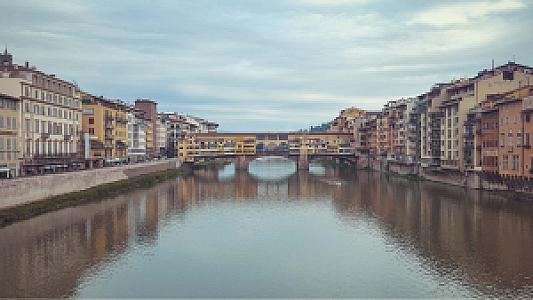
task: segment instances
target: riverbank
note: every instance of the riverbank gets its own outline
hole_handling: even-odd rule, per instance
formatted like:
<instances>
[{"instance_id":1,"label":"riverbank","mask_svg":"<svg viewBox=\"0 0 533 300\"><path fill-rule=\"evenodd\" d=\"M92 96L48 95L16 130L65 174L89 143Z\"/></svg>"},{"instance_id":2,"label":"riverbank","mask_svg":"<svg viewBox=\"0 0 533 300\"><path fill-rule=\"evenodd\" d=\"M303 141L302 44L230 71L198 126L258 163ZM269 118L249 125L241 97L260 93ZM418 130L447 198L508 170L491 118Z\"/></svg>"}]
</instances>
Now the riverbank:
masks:
<instances>
[{"instance_id":1,"label":"riverbank","mask_svg":"<svg viewBox=\"0 0 533 300\"><path fill-rule=\"evenodd\" d=\"M192 171L184 166L178 168L170 169L141 175L126 179L107 183L96 186L83 190L50 197L37 201L7 208L0 210L0 228L16 222L29 219L42 214L62 209L92 202L100 201L105 198L111 197L136 189L146 188L152 186L157 183L183 175L188 174Z\"/></svg>"},{"instance_id":2,"label":"riverbank","mask_svg":"<svg viewBox=\"0 0 533 300\"><path fill-rule=\"evenodd\" d=\"M2 196L0 199L0 209L2 209L25 204L51 197L79 191L105 184L132 178L138 176L177 168L181 165L179 160L174 159L170 160L158 161L153 162L119 166L55 174L27 177L21 177L14 179L4 180L0 180L0 192Z\"/></svg>"},{"instance_id":3,"label":"riverbank","mask_svg":"<svg viewBox=\"0 0 533 300\"><path fill-rule=\"evenodd\" d=\"M423 167L417 164L402 163L393 161L386 161L372 160L363 164L358 163L355 169L380 172L380 173L388 175L398 176L412 180L421 181L428 181L461 187L468 189L493 192L497 192L507 198L524 201L533 201L533 181L514 177L503 177L479 172L469 171L462 172L458 170L432 167Z\"/></svg>"}]
</instances>

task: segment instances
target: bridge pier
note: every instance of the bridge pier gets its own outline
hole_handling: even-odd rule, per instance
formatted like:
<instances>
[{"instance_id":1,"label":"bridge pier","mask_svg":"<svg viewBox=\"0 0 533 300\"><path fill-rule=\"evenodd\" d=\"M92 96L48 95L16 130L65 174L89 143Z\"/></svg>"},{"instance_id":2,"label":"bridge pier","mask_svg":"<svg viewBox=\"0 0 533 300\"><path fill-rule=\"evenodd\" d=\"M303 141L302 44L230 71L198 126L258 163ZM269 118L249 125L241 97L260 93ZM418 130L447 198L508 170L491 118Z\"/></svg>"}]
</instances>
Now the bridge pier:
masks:
<instances>
[{"instance_id":1,"label":"bridge pier","mask_svg":"<svg viewBox=\"0 0 533 300\"><path fill-rule=\"evenodd\" d=\"M300 170L308 170L309 168L309 159L307 155L299 155L298 159L296 163L297 163L297 169Z\"/></svg>"},{"instance_id":2,"label":"bridge pier","mask_svg":"<svg viewBox=\"0 0 533 300\"><path fill-rule=\"evenodd\" d=\"M254 158L250 159L248 156L244 155L238 155L234 161L235 169L238 170L248 170L249 165L250 161Z\"/></svg>"}]
</instances>

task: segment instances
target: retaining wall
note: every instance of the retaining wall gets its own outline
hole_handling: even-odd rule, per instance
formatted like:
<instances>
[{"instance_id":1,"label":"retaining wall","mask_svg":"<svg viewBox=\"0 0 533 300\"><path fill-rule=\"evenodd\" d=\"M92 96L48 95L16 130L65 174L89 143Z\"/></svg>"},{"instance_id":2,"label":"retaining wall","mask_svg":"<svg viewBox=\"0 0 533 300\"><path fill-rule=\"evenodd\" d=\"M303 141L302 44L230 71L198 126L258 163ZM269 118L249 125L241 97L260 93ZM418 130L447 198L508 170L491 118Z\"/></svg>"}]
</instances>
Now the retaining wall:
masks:
<instances>
[{"instance_id":1,"label":"retaining wall","mask_svg":"<svg viewBox=\"0 0 533 300\"><path fill-rule=\"evenodd\" d=\"M103 184L135 177L141 175L177 168L181 163L177 160L167 160L147 163L80 171L29 177L20 177L15 179L5 180L0 180L0 209L27 203L53 196L79 191Z\"/></svg>"},{"instance_id":2,"label":"retaining wall","mask_svg":"<svg viewBox=\"0 0 533 300\"><path fill-rule=\"evenodd\" d=\"M415 164L407 164L393 161L389 161L363 158L363 163L368 165L372 170L394 173L400 175L417 175L426 180L473 189L478 189L492 191L512 191L529 193L533 194L533 179L522 178L518 177L503 177L498 175L469 171L464 172L457 170L440 168L426 167L421 167ZM362 165L358 160L358 166Z\"/></svg>"}]
</instances>

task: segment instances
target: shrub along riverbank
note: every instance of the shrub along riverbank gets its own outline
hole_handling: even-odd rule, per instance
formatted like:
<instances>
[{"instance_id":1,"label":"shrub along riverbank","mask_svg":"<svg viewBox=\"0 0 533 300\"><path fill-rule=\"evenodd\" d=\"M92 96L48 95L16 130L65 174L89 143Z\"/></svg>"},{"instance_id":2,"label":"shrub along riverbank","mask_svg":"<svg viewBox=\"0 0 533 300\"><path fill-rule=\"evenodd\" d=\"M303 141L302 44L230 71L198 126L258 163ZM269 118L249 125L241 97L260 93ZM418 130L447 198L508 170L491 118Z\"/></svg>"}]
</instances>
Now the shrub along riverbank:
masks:
<instances>
[{"instance_id":1,"label":"shrub along riverbank","mask_svg":"<svg viewBox=\"0 0 533 300\"><path fill-rule=\"evenodd\" d=\"M0 228L19 221L26 220L45 213L59 210L65 208L102 200L105 198L112 197L136 189L151 187L157 183L182 175L191 174L191 168L182 167L175 169L167 170L139 176L119 181L104 184L80 191L52 197L26 204L5 209L0 211Z\"/></svg>"}]
</instances>

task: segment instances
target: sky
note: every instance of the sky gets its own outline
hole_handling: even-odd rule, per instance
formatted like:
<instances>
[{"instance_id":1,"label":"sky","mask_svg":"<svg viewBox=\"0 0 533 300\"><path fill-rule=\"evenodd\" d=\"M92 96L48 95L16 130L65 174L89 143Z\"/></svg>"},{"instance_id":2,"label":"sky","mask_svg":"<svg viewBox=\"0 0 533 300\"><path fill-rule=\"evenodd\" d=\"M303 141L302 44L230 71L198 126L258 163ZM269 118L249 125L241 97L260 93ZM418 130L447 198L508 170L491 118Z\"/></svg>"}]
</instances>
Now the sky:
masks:
<instances>
[{"instance_id":1,"label":"sky","mask_svg":"<svg viewBox=\"0 0 533 300\"><path fill-rule=\"evenodd\" d=\"M219 123L221 131L296 130L332 120L342 108L354 106L370 110L379 110L386 101L417 95L427 91L433 83L474 76L479 70L490 68L492 58L498 66L510 60L533 66L533 0L436 1L362 0L245 0L135 1L129 0L87 1L0 0L0 43L5 43L18 64L28 61L41 70L78 83L81 89L92 94L132 102L139 97L158 101L158 111L172 111L200 116Z\"/></svg>"}]
</instances>

